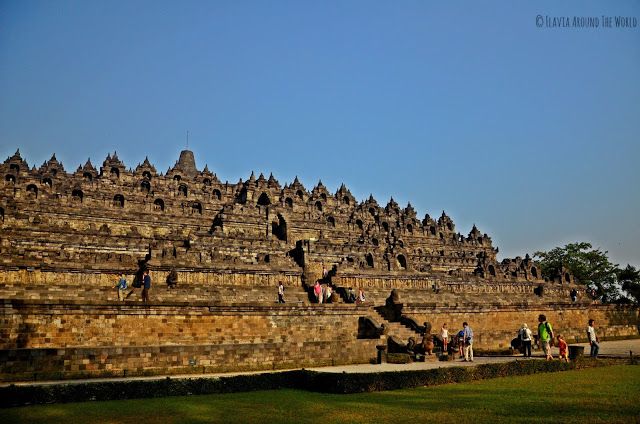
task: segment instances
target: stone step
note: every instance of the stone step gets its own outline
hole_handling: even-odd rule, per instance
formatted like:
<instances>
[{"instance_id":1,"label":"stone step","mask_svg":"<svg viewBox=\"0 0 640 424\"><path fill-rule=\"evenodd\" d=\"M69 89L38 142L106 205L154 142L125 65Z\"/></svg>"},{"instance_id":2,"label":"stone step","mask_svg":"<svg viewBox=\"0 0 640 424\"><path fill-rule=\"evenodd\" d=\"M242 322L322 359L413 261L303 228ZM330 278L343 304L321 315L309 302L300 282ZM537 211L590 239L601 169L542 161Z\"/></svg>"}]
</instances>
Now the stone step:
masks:
<instances>
[{"instance_id":1,"label":"stone step","mask_svg":"<svg viewBox=\"0 0 640 424\"><path fill-rule=\"evenodd\" d=\"M384 322L385 326L389 329L387 334L395 337L405 342L407 342L410 337L414 337L418 343L421 339L421 336L417 333L398 323L394 323L386 321Z\"/></svg>"}]
</instances>

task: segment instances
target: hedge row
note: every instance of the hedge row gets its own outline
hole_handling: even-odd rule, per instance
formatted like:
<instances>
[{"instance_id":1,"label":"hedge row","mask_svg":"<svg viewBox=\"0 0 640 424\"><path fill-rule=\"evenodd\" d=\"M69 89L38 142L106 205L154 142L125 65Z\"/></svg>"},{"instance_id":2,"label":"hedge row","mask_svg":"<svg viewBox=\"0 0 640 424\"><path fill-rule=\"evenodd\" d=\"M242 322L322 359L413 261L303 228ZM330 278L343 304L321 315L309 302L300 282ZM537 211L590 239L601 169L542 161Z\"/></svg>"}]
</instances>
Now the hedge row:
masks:
<instances>
[{"instance_id":1,"label":"hedge row","mask_svg":"<svg viewBox=\"0 0 640 424\"><path fill-rule=\"evenodd\" d=\"M63 383L48 385L30 385L20 386L12 385L0 388L0 407L10 407L37 404L113 400L227 393L290 388L319 392L343 394L389 390L479 380L500 377L515 376L607 365L614 363L630 363L627 361L579 359L579 361L567 363L556 361L531 360L479 365L472 367L450 367L427 370L371 373L332 373L301 370L221 377L199 378L168 378L157 380L138 380L105 382Z\"/></svg>"}]
</instances>

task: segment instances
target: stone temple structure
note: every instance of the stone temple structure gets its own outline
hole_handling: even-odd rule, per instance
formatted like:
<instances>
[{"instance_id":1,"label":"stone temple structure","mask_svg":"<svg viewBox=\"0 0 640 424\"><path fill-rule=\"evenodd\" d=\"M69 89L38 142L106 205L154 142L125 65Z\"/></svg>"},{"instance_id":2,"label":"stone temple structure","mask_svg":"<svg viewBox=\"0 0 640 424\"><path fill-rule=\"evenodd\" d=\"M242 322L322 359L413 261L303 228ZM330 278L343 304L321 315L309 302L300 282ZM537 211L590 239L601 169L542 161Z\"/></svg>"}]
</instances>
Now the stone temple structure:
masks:
<instances>
[{"instance_id":1,"label":"stone temple structure","mask_svg":"<svg viewBox=\"0 0 640 424\"><path fill-rule=\"evenodd\" d=\"M498 261L491 238L474 226L467 234L459 233L452 219L443 212L439 217L419 216L410 203L403 208L392 199L384 205L372 198L358 202L344 184L333 193L320 182L311 189L296 180L283 185L272 176L251 174L247 180L223 184L209 168L197 169L193 151L183 151L175 165L162 175L147 159L129 170L114 152L97 167L90 161L68 173L54 155L39 167L30 167L18 152L0 164L0 377L4 380L111 376L270 369L371 362L379 345L402 343L446 322L452 331L468 320L476 331L475 349L505 349L523 321L534 327L541 312L571 341L584 338L587 318L595 318L607 337L638 335L637 310L595 303L581 293L574 303L568 294L576 285L569 273L560 273L554 281L543 281L538 265L528 257ZM150 303L141 303L139 288L125 302L118 302L115 287L120 272L126 274L129 284L147 267L153 280ZM312 288L317 280L335 291L332 303L315 304ZM348 303L348 288L365 290L366 302ZM284 283L286 304L276 304L278 282ZM392 289L398 298L384 306ZM168 280L178 284L169 289Z\"/></svg>"}]
</instances>

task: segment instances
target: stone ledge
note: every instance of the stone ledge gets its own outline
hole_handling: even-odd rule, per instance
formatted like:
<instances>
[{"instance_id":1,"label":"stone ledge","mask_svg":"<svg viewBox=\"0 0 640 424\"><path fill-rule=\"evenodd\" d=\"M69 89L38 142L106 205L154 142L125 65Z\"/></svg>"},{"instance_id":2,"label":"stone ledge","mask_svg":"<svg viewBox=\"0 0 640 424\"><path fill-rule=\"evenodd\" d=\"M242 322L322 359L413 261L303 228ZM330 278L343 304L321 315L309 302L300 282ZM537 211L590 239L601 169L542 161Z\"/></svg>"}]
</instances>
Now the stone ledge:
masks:
<instances>
[{"instance_id":1,"label":"stone ledge","mask_svg":"<svg viewBox=\"0 0 640 424\"><path fill-rule=\"evenodd\" d=\"M251 312L261 314L272 312L290 312L301 315L312 314L321 314L350 313L352 316L370 312L371 305L347 304L342 303L328 304L280 304L273 302L272 304L246 303L178 302L155 302L143 303L139 301L126 302L110 301L51 300L13 299L0 299L0 309L34 309L43 308L45 313L53 314L57 310L68 312L74 310L94 314L104 314L106 310L116 313L130 312L145 313L156 311L168 313L173 309L181 315L189 312L212 313L219 314L230 313L234 314Z\"/></svg>"}]
</instances>

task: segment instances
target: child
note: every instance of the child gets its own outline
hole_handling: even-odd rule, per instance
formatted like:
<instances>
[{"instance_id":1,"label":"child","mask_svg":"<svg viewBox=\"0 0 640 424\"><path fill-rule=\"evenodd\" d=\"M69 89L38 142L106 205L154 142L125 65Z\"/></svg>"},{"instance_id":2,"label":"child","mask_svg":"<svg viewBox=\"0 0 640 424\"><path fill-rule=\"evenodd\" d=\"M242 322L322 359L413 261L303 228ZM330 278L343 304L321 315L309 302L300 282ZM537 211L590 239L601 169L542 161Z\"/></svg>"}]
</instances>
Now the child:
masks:
<instances>
[{"instance_id":1,"label":"child","mask_svg":"<svg viewBox=\"0 0 640 424\"><path fill-rule=\"evenodd\" d=\"M569 363L568 352L568 346L562 335L558 335L557 337L559 350L559 357L561 361L564 360Z\"/></svg>"}]
</instances>

